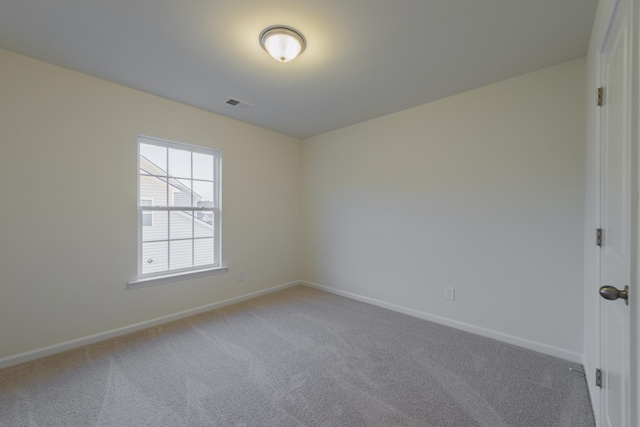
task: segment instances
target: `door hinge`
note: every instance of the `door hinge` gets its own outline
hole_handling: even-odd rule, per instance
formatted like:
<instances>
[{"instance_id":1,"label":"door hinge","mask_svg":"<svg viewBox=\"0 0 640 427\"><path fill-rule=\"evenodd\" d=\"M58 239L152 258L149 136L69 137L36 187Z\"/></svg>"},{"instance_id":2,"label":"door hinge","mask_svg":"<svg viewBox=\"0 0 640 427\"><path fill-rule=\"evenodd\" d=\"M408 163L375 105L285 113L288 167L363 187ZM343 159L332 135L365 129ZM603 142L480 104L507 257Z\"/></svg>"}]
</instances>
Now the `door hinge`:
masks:
<instances>
[{"instance_id":1,"label":"door hinge","mask_svg":"<svg viewBox=\"0 0 640 427\"><path fill-rule=\"evenodd\" d=\"M600 369L596 369L595 382L596 386L601 388L602 386L602 370Z\"/></svg>"},{"instance_id":2,"label":"door hinge","mask_svg":"<svg viewBox=\"0 0 640 427\"><path fill-rule=\"evenodd\" d=\"M602 246L602 241L603 231L601 228L597 228L599 229L596 229L596 245L600 247Z\"/></svg>"},{"instance_id":3,"label":"door hinge","mask_svg":"<svg viewBox=\"0 0 640 427\"><path fill-rule=\"evenodd\" d=\"M603 87L598 87L596 93L596 105L598 106L602 106L603 104Z\"/></svg>"}]
</instances>

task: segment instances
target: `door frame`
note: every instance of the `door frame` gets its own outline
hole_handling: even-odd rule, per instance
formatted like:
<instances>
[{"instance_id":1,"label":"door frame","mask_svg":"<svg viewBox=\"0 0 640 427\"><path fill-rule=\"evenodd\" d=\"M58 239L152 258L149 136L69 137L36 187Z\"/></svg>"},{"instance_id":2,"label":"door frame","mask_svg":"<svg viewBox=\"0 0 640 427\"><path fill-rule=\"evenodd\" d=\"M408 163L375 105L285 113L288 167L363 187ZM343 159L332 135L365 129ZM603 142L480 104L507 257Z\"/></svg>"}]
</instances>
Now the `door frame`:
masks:
<instances>
[{"instance_id":1,"label":"door frame","mask_svg":"<svg viewBox=\"0 0 640 427\"><path fill-rule=\"evenodd\" d=\"M631 382L630 386L631 420L632 425L640 426L640 294L639 280L640 276L640 145L640 0L631 0L633 26L632 31L632 89L631 170L631 228L632 232L631 249L630 304L630 370Z\"/></svg>"},{"instance_id":2,"label":"door frame","mask_svg":"<svg viewBox=\"0 0 640 427\"><path fill-rule=\"evenodd\" d=\"M632 95L631 106L631 201L631 231L630 299L629 303L630 315L630 401L630 411L631 425L640 425L640 327L638 309L640 298L638 294L638 279L640 275L640 262L638 248L640 240L640 208L639 204L640 176L640 72L639 60L640 54L640 0L629 0L633 18L632 39L631 80ZM596 39L596 67L595 73L597 88L603 85L602 73L602 55L620 0L611 0L601 27ZM594 166L596 170L594 175L597 181L595 189L595 197L598 207L595 213L595 221L599 228L601 221L600 205L601 199L601 151L602 145L601 126L602 114L601 109L597 108L595 117L596 153ZM589 304L585 305L585 312L593 314L599 328L595 332L598 350L601 346L601 332L599 326L601 322L600 302L595 307ZM602 388L591 392L592 397L597 396L592 402L596 419L596 424L600 426ZM600 350L597 354L591 355L596 366L600 368L601 362ZM600 282L600 250L597 252L597 282ZM595 387L594 381L587 381L589 388ZM586 292L597 292L597 289L586 288ZM595 88L589 88L588 93L595 94ZM584 245L590 245L594 242L586 240ZM586 102L594 102L588 97ZM587 372L587 379L592 374ZM608 2L600 1L601 5ZM586 303L590 298L584 298Z\"/></svg>"}]
</instances>

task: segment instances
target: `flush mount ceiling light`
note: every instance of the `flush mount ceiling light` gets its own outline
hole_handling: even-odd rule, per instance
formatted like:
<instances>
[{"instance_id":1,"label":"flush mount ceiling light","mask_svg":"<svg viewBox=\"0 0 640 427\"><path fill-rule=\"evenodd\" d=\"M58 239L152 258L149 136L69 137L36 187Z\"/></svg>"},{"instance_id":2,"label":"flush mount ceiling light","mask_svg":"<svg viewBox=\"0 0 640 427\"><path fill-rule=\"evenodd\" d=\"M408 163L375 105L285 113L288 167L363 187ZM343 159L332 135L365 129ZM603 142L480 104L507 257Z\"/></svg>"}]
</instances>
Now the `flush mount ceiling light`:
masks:
<instances>
[{"instance_id":1,"label":"flush mount ceiling light","mask_svg":"<svg viewBox=\"0 0 640 427\"><path fill-rule=\"evenodd\" d=\"M261 46L275 59L279 62L288 62L294 59L306 49L306 41L303 35L295 29L287 26L278 25L269 27L263 30L259 38Z\"/></svg>"}]
</instances>

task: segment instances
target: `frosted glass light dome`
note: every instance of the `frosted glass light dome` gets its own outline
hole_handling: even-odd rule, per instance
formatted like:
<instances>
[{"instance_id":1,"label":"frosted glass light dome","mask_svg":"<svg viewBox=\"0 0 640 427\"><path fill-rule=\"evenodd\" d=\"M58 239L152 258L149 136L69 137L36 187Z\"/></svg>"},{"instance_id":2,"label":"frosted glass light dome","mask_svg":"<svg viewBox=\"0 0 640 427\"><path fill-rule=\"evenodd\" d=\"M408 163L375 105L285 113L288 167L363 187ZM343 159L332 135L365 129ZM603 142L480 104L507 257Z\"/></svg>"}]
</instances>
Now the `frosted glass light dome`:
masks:
<instances>
[{"instance_id":1,"label":"frosted glass light dome","mask_svg":"<svg viewBox=\"0 0 640 427\"><path fill-rule=\"evenodd\" d=\"M290 27L282 26L273 26L265 29L260 35L260 44L273 58L279 62L288 62L294 59L306 49L306 41L302 34Z\"/></svg>"}]
</instances>

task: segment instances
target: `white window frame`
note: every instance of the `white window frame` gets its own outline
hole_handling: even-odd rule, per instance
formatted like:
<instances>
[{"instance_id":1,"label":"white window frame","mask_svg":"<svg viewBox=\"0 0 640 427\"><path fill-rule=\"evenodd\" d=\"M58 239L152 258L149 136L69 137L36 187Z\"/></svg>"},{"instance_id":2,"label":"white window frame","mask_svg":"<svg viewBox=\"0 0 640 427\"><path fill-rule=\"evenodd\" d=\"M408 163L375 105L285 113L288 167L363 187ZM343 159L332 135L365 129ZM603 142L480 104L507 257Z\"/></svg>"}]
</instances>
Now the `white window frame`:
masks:
<instances>
[{"instance_id":1,"label":"white window frame","mask_svg":"<svg viewBox=\"0 0 640 427\"><path fill-rule=\"evenodd\" d=\"M137 279L128 283L128 288L132 289L209 275L228 272L228 267L223 264L222 259L221 213L222 209L221 202L221 152L217 150L143 135L139 135L137 139L137 168L136 172L137 188ZM140 144L147 144L210 155L214 157L214 194L213 207L200 208L193 206L145 206L141 204ZM158 211L167 212L167 216L173 211L213 211L214 257L213 264L201 266L143 274L142 270L143 228L142 221L143 211ZM169 200L169 194L167 194L167 203ZM192 237L194 241L198 238Z\"/></svg>"}]
</instances>

